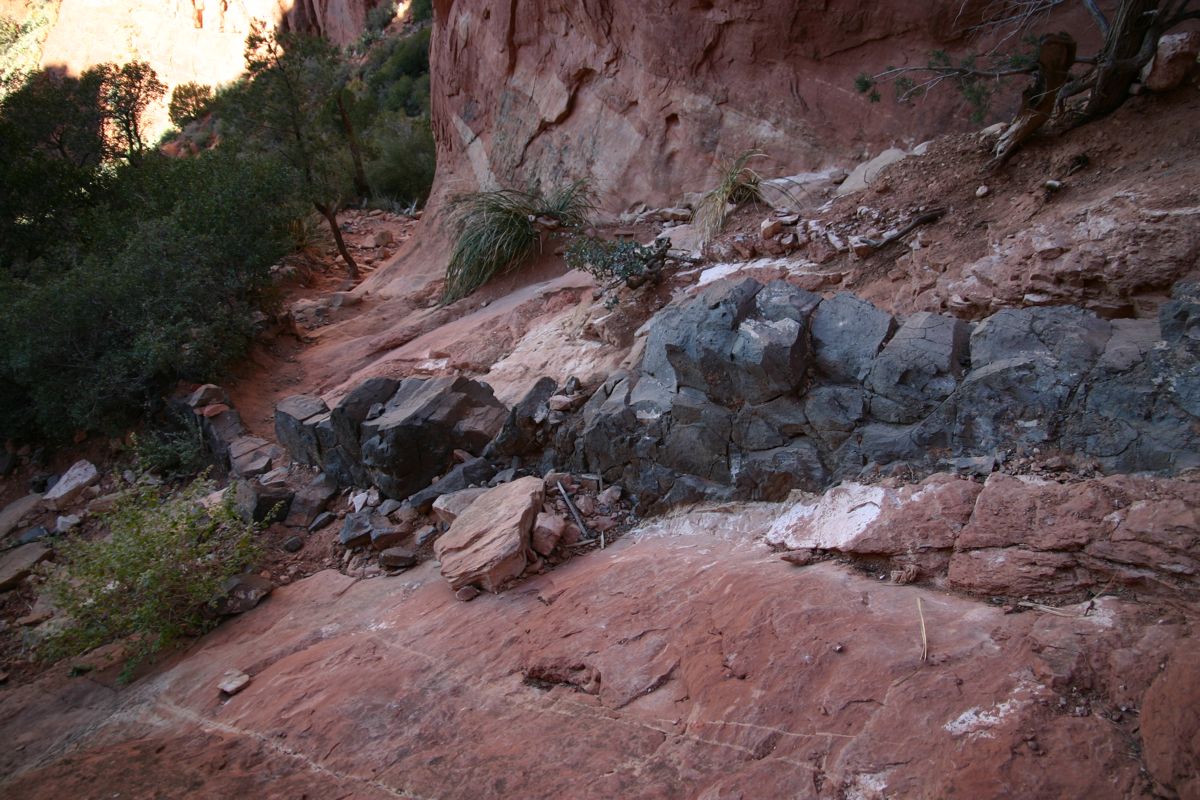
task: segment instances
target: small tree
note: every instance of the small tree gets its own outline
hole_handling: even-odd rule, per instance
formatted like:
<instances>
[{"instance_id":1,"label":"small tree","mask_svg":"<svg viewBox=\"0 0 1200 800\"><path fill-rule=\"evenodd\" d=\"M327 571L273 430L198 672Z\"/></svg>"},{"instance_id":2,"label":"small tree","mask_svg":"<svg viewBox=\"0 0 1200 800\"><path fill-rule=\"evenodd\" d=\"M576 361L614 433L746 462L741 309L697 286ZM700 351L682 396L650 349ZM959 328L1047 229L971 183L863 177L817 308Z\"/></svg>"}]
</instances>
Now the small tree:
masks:
<instances>
[{"instance_id":1,"label":"small tree","mask_svg":"<svg viewBox=\"0 0 1200 800\"><path fill-rule=\"evenodd\" d=\"M1045 34L1032 40L1037 50L1030 54L999 53L996 49L984 55L970 54L955 64L947 53L935 52L926 66L889 68L873 76L859 75L855 86L874 102L881 98L875 88L880 81L893 81L899 101L905 101L949 80L981 111L990 95L990 84L1018 75L1030 75L1034 79L1023 95L1022 108L996 147L994 165L1003 164L1027 138L1043 125L1066 98L1089 92L1078 121L1091 121L1115 111L1128 99L1132 85L1154 55L1161 35L1188 20L1200 19L1200 9L1192 9L1195 0L1119 0L1107 14L1096 0L1009 0L992 4L976 31L1007 30L1003 42L1029 30L1053 10L1070 2L1079 2L1105 37L1101 50L1092 56L1077 57L1075 39L1068 33ZM1070 69L1079 63L1087 66L1081 75L1072 75ZM912 74L921 75L921 81L912 80Z\"/></svg>"},{"instance_id":2,"label":"small tree","mask_svg":"<svg viewBox=\"0 0 1200 800\"><path fill-rule=\"evenodd\" d=\"M245 55L249 79L230 120L235 127L241 127L249 142L281 155L296 171L304 195L328 224L338 250L352 279L358 277L358 268L347 249L337 222L337 214L346 193L349 170L344 161L346 154L333 112L340 87L340 55L334 47L320 38L266 30L257 23L246 40Z\"/></svg>"},{"instance_id":3,"label":"small tree","mask_svg":"<svg viewBox=\"0 0 1200 800\"><path fill-rule=\"evenodd\" d=\"M173 124L181 128L189 122L203 116L207 111L213 97L213 93L211 87L193 82L186 82L175 87L172 93L168 108L168 115Z\"/></svg>"},{"instance_id":4,"label":"small tree","mask_svg":"<svg viewBox=\"0 0 1200 800\"><path fill-rule=\"evenodd\" d=\"M134 61L118 67L107 65L102 66L105 77L102 97L104 102L111 140L115 145L114 150L121 153L129 162L134 163L141 159L146 149L143 121L144 114L149 105L164 96L166 88L152 68L146 62Z\"/></svg>"}]
</instances>

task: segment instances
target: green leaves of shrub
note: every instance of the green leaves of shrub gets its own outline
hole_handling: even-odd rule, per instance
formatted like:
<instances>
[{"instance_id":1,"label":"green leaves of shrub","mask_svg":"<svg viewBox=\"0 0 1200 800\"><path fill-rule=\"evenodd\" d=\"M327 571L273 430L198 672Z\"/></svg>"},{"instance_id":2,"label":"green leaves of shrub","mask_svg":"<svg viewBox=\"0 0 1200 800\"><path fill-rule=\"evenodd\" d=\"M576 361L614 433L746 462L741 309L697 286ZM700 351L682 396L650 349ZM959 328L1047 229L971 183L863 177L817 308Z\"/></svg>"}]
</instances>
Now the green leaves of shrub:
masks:
<instances>
[{"instance_id":1,"label":"green leaves of shrub","mask_svg":"<svg viewBox=\"0 0 1200 800\"><path fill-rule=\"evenodd\" d=\"M81 654L101 645L128 637L126 675L146 657L187 637L197 635L214 626L217 618L210 605L222 595L224 582L250 565L258 555L254 526L239 519L230 499L206 509L200 501L213 491L213 483L199 479L179 494L163 496L150 487L136 487L125 494L105 520L111 530L111 538L89 541L79 537L69 538L58 547L59 570L52 574L48 589L68 623L45 643L44 656L52 659Z\"/></svg>"}]
</instances>

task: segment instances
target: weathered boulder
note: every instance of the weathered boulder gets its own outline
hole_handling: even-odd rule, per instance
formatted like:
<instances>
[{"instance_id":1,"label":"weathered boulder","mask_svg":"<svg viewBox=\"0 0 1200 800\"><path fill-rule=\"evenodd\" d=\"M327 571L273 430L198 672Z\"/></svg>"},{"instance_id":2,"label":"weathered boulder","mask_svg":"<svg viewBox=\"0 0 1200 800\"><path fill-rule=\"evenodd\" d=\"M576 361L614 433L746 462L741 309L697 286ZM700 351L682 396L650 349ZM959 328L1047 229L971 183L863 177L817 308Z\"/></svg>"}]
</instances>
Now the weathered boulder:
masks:
<instances>
[{"instance_id":1,"label":"weathered boulder","mask_svg":"<svg viewBox=\"0 0 1200 800\"><path fill-rule=\"evenodd\" d=\"M441 564L441 572L454 591L471 584L488 591L496 592L506 583L520 575L527 565L531 529L543 502L544 491L542 478L526 477L488 490L459 516L449 530L435 541L434 551Z\"/></svg>"},{"instance_id":2,"label":"weathered boulder","mask_svg":"<svg viewBox=\"0 0 1200 800\"><path fill-rule=\"evenodd\" d=\"M7 536L10 532L17 528L26 517L38 509L41 505L42 495L36 493L27 495L11 502L0 511L0 540Z\"/></svg>"},{"instance_id":3,"label":"weathered boulder","mask_svg":"<svg viewBox=\"0 0 1200 800\"><path fill-rule=\"evenodd\" d=\"M531 545L534 551L543 556L548 555L554 550L566 530L567 522L563 517L557 514L538 513L531 534Z\"/></svg>"},{"instance_id":4,"label":"weathered boulder","mask_svg":"<svg viewBox=\"0 0 1200 800\"><path fill-rule=\"evenodd\" d=\"M86 460L80 460L71 466L42 498L44 505L51 510L63 510L79 499L85 490L99 481L99 473L96 467L90 462Z\"/></svg>"},{"instance_id":5,"label":"weathered boulder","mask_svg":"<svg viewBox=\"0 0 1200 800\"><path fill-rule=\"evenodd\" d=\"M1200 661L1200 642L1194 637L1180 640L1159 663L1161 671L1144 695L1139 716L1143 756L1148 770L1163 795L1184 798L1200 796L1200 681L1196 681L1196 666Z\"/></svg>"},{"instance_id":6,"label":"weathered boulder","mask_svg":"<svg viewBox=\"0 0 1200 800\"><path fill-rule=\"evenodd\" d=\"M819 491L829 483L829 474L820 457L818 450L811 440L796 439L790 445L769 450L752 451L743 455L736 467L734 483L740 497L755 500L783 500L792 490Z\"/></svg>"},{"instance_id":7,"label":"weathered boulder","mask_svg":"<svg viewBox=\"0 0 1200 800\"><path fill-rule=\"evenodd\" d=\"M378 413L382 407L395 393L399 385L398 380L382 377L368 379L356 387L334 406L327 421L322 421L318 426L317 432L321 448L322 468L341 485L366 486L371 482L361 460L361 424L371 416L372 408Z\"/></svg>"},{"instance_id":8,"label":"weathered boulder","mask_svg":"<svg viewBox=\"0 0 1200 800\"><path fill-rule=\"evenodd\" d=\"M295 493L284 479L263 480L267 476L261 476L257 478L237 480L234 485L234 501L240 515L246 520L256 522L269 522L282 521L287 518Z\"/></svg>"},{"instance_id":9,"label":"weathered boulder","mask_svg":"<svg viewBox=\"0 0 1200 800\"><path fill-rule=\"evenodd\" d=\"M1197 57L1200 52L1200 31L1189 31L1164 35L1159 39L1153 60L1143 69L1142 81L1146 88L1155 92L1165 92L1179 86L1196 67Z\"/></svg>"},{"instance_id":10,"label":"weathered boulder","mask_svg":"<svg viewBox=\"0 0 1200 800\"><path fill-rule=\"evenodd\" d=\"M478 457L457 465L435 482L408 497L407 504L421 513L430 513L434 502L443 495L460 491L487 483L494 473L494 469L486 459Z\"/></svg>"},{"instance_id":11,"label":"weathered boulder","mask_svg":"<svg viewBox=\"0 0 1200 800\"><path fill-rule=\"evenodd\" d=\"M478 454L495 435L507 416L507 408L497 400L488 385L470 379L445 377L428 379L412 378L404 380L378 416L362 423L362 460L372 480L387 497L402 499L421 489L445 469L455 448Z\"/></svg>"},{"instance_id":12,"label":"weathered boulder","mask_svg":"<svg viewBox=\"0 0 1200 800\"><path fill-rule=\"evenodd\" d=\"M277 404L274 415L276 436L281 445L287 449L295 460L305 464L320 464L320 451L316 430L318 423L328 418L329 410L322 398L306 395L292 395Z\"/></svg>"},{"instance_id":13,"label":"weathered boulder","mask_svg":"<svg viewBox=\"0 0 1200 800\"><path fill-rule=\"evenodd\" d=\"M439 496L432 504L432 512L437 520L447 525L451 524L477 499L488 491L488 487L479 487L462 489Z\"/></svg>"},{"instance_id":14,"label":"weathered boulder","mask_svg":"<svg viewBox=\"0 0 1200 800\"><path fill-rule=\"evenodd\" d=\"M37 542L31 542L20 546L0 555L0 591L6 591L19 585L33 570L40 562L50 557L52 551L46 546Z\"/></svg>"},{"instance_id":15,"label":"weathered boulder","mask_svg":"<svg viewBox=\"0 0 1200 800\"><path fill-rule=\"evenodd\" d=\"M285 522L289 527L309 527L338 491L337 481L325 473L319 473L295 492Z\"/></svg>"},{"instance_id":16,"label":"weathered boulder","mask_svg":"<svg viewBox=\"0 0 1200 800\"><path fill-rule=\"evenodd\" d=\"M364 546L371 543L372 522L370 512L361 511L349 514L345 517L342 528L339 534L339 541L344 547L353 548Z\"/></svg>"},{"instance_id":17,"label":"weathered boulder","mask_svg":"<svg viewBox=\"0 0 1200 800\"><path fill-rule=\"evenodd\" d=\"M520 401L510 410L508 416L492 444L496 455L503 456L524 455L528 453L541 450L546 444L547 431L545 426L549 413L549 400L558 390L557 382L548 376L539 379Z\"/></svg>"},{"instance_id":18,"label":"weathered boulder","mask_svg":"<svg viewBox=\"0 0 1200 800\"><path fill-rule=\"evenodd\" d=\"M216 612L222 615L233 615L243 613L255 607L259 602L273 591L274 585L271 581L257 574L251 573L245 573L229 578L224 584L222 597L216 602Z\"/></svg>"},{"instance_id":19,"label":"weathered boulder","mask_svg":"<svg viewBox=\"0 0 1200 800\"><path fill-rule=\"evenodd\" d=\"M415 566L418 562L416 555L409 549L401 547L390 547L383 550L379 555L379 562L380 566L386 569L395 570L406 569Z\"/></svg>"},{"instance_id":20,"label":"weathered boulder","mask_svg":"<svg viewBox=\"0 0 1200 800\"><path fill-rule=\"evenodd\" d=\"M894 331L896 323L891 315L847 293L840 293L833 298L822 302L813 313L811 321L811 333L816 363L822 372L836 382L856 384L865 379L877 354Z\"/></svg>"}]
</instances>

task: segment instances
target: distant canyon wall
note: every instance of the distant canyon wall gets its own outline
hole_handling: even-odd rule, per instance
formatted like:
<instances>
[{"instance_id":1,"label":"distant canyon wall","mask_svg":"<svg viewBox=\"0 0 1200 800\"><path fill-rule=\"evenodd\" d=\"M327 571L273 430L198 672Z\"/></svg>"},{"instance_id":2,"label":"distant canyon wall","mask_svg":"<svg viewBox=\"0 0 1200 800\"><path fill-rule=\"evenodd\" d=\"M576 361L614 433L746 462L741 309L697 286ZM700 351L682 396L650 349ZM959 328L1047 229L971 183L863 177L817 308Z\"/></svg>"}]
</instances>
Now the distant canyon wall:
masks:
<instances>
[{"instance_id":1,"label":"distant canyon wall","mask_svg":"<svg viewBox=\"0 0 1200 800\"><path fill-rule=\"evenodd\" d=\"M757 146L772 157L756 164L764 173L785 175L851 161L892 143L914 143L938 134L971 126L964 100L948 86L912 105L897 105L889 88L882 88L882 102L871 103L854 89L855 76L894 66L925 64L932 49L966 50L970 31L986 2L889 0L866 4L851 0L667 0L552 2L548 0L436 0L436 28L431 47L434 126L439 148L439 191L590 177L610 212L638 202L660 205L675 202L683 192L707 189L719 157ZM992 113L1000 118L1012 112L1013 103L1001 98Z\"/></svg>"}]
</instances>

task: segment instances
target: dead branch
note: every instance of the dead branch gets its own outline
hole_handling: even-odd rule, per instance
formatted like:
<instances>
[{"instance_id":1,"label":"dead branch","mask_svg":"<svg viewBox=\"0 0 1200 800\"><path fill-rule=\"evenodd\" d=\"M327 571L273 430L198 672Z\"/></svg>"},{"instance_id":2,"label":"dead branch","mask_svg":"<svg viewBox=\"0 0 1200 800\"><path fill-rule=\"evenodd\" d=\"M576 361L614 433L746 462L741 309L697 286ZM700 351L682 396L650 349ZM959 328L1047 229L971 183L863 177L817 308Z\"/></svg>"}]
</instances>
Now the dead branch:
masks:
<instances>
[{"instance_id":1,"label":"dead branch","mask_svg":"<svg viewBox=\"0 0 1200 800\"><path fill-rule=\"evenodd\" d=\"M897 231L881 239L864 239L863 241L873 249L877 250L893 242L900 240L917 227L934 222L941 218L946 212L946 208L936 208L921 214L916 217L905 226Z\"/></svg>"}]
</instances>

